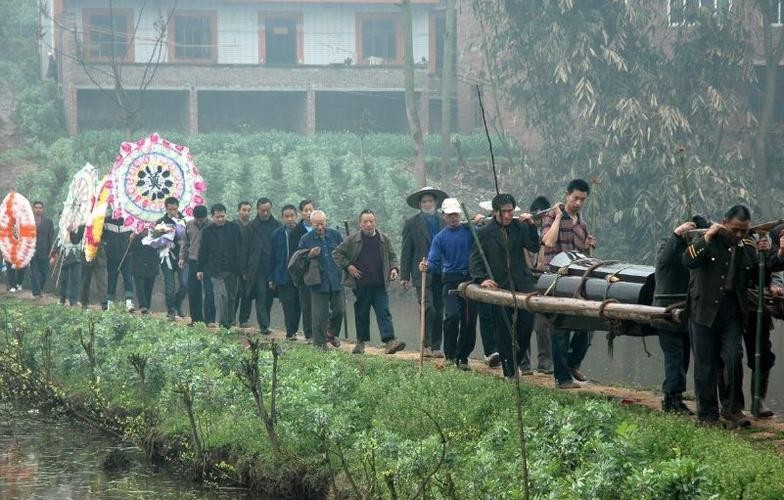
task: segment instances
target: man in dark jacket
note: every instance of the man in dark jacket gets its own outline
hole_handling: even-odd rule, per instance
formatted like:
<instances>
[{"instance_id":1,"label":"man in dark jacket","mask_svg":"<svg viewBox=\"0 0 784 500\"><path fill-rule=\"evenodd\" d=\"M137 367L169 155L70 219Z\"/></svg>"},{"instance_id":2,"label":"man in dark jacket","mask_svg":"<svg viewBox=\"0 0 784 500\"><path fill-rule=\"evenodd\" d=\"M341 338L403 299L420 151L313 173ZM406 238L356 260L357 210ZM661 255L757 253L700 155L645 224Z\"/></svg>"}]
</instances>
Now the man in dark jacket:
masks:
<instances>
[{"instance_id":1,"label":"man in dark jacket","mask_svg":"<svg viewBox=\"0 0 784 500\"><path fill-rule=\"evenodd\" d=\"M757 277L757 246L748 236L750 225L750 210L744 206L736 205L728 210L721 224L715 223L701 236L696 237L683 254L684 263L690 270L689 290L687 304L690 320L690 332L694 358L694 378L697 403L697 414L700 421L709 425L715 425L719 419L717 392L718 374L723 371L721 382L723 386L720 396L722 404L721 416L732 425L747 426L751 423L742 411L742 359L741 348L742 330L748 314L747 290ZM769 247L767 240L760 240L760 251L767 251ZM781 261L777 261L771 270L780 270Z\"/></svg>"},{"instance_id":2,"label":"man in dark jacket","mask_svg":"<svg viewBox=\"0 0 784 500\"><path fill-rule=\"evenodd\" d=\"M281 215L284 225L274 230L271 237L272 243L270 287L276 289L283 311L287 339L294 340L299 326L301 312L298 289L294 284L288 272L288 261L297 250L300 237L297 231L297 208L290 204L284 206L281 211Z\"/></svg>"},{"instance_id":3,"label":"man in dark jacket","mask_svg":"<svg viewBox=\"0 0 784 500\"><path fill-rule=\"evenodd\" d=\"M150 231L146 230L138 235L129 235L130 243L129 258L131 263L138 306L141 314L145 315L149 314L151 307L152 295L157 274L160 266L159 255L159 251L151 246L143 244L143 241Z\"/></svg>"},{"instance_id":4,"label":"man in dark jacket","mask_svg":"<svg viewBox=\"0 0 784 500\"><path fill-rule=\"evenodd\" d=\"M306 286L298 286L298 294L302 320L303 332L307 343L312 341L312 325L311 296L310 289ZM306 234L313 230L310 220L310 216L315 209L315 205L313 201L309 199L304 199L299 204L299 208L301 219L297 225L292 236L292 240L296 240L298 246L300 239Z\"/></svg>"},{"instance_id":5,"label":"man in dark jacket","mask_svg":"<svg viewBox=\"0 0 784 500\"><path fill-rule=\"evenodd\" d=\"M257 217L246 226L243 233L241 259L242 278L245 282L245 289L249 297L248 307L250 307L250 301L255 300L256 306L256 315L261 333L265 335L270 334L270 312L273 295L269 287L270 263L272 251L272 234L281 224L271 215L272 203L268 198L260 198L257 202Z\"/></svg>"},{"instance_id":6,"label":"man in dark jacket","mask_svg":"<svg viewBox=\"0 0 784 500\"><path fill-rule=\"evenodd\" d=\"M298 249L309 249L308 256L312 263L317 263L319 271L318 276L319 283L309 286L311 297L313 336L313 344L320 349L325 349L327 341L335 347L339 347L340 343L338 338L344 314L343 289L341 282L341 271L333 258L333 253L343 239L339 232L327 227L327 220L326 215L323 211L317 210L311 214L311 222L314 229L300 239Z\"/></svg>"},{"instance_id":7,"label":"man in dark jacket","mask_svg":"<svg viewBox=\"0 0 784 500\"><path fill-rule=\"evenodd\" d=\"M245 280L239 279L238 291L235 306L235 314L239 313L239 325L242 329L248 327L248 323L250 316L252 306L250 294L245 288ZM236 216L234 222L238 224L244 236L245 227L251 222L252 204L248 201L244 200L239 202Z\"/></svg>"},{"instance_id":8,"label":"man in dark jacket","mask_svg":"<svg viewBox=\"0 0 784 500\"><path fill-rule=\"evenodd\" d=\"M662 387L664 398L662 402L662 411L686 414L693 414L683 402L682 395L686 388L686 377L690 360L690 347L688 326L685 322L682 324L657 326L659 342L663 353L665 377ZM687 296L689 273L682 261L683 254L686 249L688 232L696 227L693 222L687 222L678 226L669 237L658 245L655 272L655 281L656 285L653 305L665 307L685 300Z\"/></svg>"},{"instance_id":9,"label":"man in dark jacket","mask_svg":"<svg viewBox=\"0 0 784 500\"><path fill-rule=\"evenodd\" d=\"M54 225L51 219L45 216L44 211L44 203L36 200L33 204L33 209L36 226L36 247L34 255L30 263L32 293L34 297L41 297L49 272L49 263L55 237Z\"/></svg>"},{"instance_id":10,"label":"man in dark jacket","mask_svg":"<svg viewBox=\"0 0 784 500\"><path fill-rule=\"evenodd\" d=\"M212 284L209 279L199 280L196 276L203 229L210 223L207 208L203 205L198 205L193 210L194 219L187 222L184 235L180 249L179 264L180 269L187 273L188 297L191 323L203 322L209 324L215 322L215 310Z\"/></svg>"},{"instance_id":11,"label":"man in dark jacket","mask_svg":"<svg viewBox=\"0 0 784 500\"><path fill-rule=\"evenodd\" d=\"M212 283L217 312L217 320L224 328L230 328L234 322L234 307L240 271L240 257L242 240L240 228L237 224L226 219L227 215L225 205L219 203L211 206L212 223L204 228L201 241L197 266L197 279L203 281L206 273Z\"/></svg>"},{"instance_id":12,"label":"man in dark jacket","mask_svg":"<svg viewBox=\"0 0 784 500\"><path fill-rule=\"evenodd\" d=\"M175 320L175 313L183 317L182 303L187 293L187 286L185 273L178 267L178 262L181 239L176 233L177 226L185 226L184 217L179 211L179 201L173 197L169 197L165 201L166 214L158 220L155 224L165 224L175 230L175 239L166 256L161 260L160 264L165 286L165 298L168 320Z\"/></svg>"},{"instance_id":13,"label":"man in dark jacket","mask_svg":"<svg viewBox=\"0 0 784 500\"><path fill-rule=\"evenodd\" d=\"M425 357L441 357L443 301L441 292L442 284L439 270L427 273L427 283L421 284L421 275L418 270L419 263L427 257L433 238L444 226L444 222L436 211L447 196L446 192L427 186L412 194L407 199L407 204L413 208L420 209L419 213L406 220L402 232L402 246L400 259L401 267L401 285L405 291L413 284L416 288L417 300L421 301L421 286L427 287L425 301L426 301L424 353Z\"/></svg>"},{"instance_id":14,"label":"man in dark jacket","mask_svg":"<svg viewBox=\"0 0 784 500\"><path fill-rule=\"evenodd\" d=\"M106 254L107 262L107 304L110 305L114 302L120 274L122 274L125 303L126 309L131 313L134 309L133 299L134 293L134 286L131 262L126 255L129 250L130 241L129 237L132 231L131 226L125 226L123 217L116 219L108 215L105 219L101 243Z\"/></svg>"},{"instance_id":15,"label":"man in dark jacket","mask_svg":"<svg viewBox=\"0 0 784 500\"><path fill-rule=\"evenodd\" d=\"M486 266L479 248L475 245L471 253L470 272L472 279L483 287L493 289L500 288L517 292L534 292L534 284L532 275L523 256L525 250L535 253L539 251L540 244L537 230L529 213L522 213L517 220L513 214L517 203L511 194L498 194L492 200L493 220L478 231L478 239L487 261ZM494 318L496 327L498 347L504 374L507 378L515 378L520 374L517 365L522 359L522 349L529 345L534 316L530 311L517 310L516 328L513 333L510 328L514 323L514 308L494 306Z\"/></svg>"}]
</instances>

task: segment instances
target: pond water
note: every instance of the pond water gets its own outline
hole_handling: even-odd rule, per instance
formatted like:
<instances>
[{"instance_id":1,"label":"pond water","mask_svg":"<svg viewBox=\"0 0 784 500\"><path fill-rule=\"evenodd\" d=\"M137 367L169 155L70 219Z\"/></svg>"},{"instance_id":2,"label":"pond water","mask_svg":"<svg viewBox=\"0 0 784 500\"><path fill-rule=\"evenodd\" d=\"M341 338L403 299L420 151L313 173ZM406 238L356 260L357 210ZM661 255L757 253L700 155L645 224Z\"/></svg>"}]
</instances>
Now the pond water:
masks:
<instances>
[{"instance_id":1,"label":"pond water","mask_svg":"<svg viewBox=\"0 0 784 500\"><path fill-rule=\"evenodd\" d=\"M247 498L245 491L229 490L202 491L186 480L178 479L166 472L144 464L139 450L124 448L132 459L131 468L121 472L105 472L101 466L109 452L119 446L118 442L107 436L61 418L16 411L0 406L0 499L197 499Z\"/></svg>"}]
</instances>

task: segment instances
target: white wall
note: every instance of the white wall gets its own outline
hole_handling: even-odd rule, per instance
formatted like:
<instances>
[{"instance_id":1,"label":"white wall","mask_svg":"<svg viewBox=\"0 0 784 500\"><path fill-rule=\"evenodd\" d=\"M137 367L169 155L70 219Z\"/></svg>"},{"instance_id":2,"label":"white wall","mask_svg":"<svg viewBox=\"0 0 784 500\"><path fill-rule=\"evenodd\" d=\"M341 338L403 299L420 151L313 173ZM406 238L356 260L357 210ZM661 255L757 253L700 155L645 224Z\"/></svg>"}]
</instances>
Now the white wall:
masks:
<instances>
[{"instance_id":1,"label":"white wall","mask_svg":"<svg viewBox=\"0 0 784 500\"><path fill-rule=\"evenodd\" d=\"M304 63L310 65L324 65L341 62L350 57L356 64L356 13L386 12L399 14L400 10L396 5L358 4L303 4L299 3L229 4L199 0L179 0L178 10L213 10L217 12L217 44L219 64L258 64L258 21L259 11L303 12L304 46ZM152 55L156 35L153 24L162 16L166 17L170 1L148 1L140 20L134 50L136 63L146 63ZM429 57L429 8L417 5L414 9L413 32L415 62ZM106 8L107 2L98 0L66 0L66 9L75 14L78 32L82 33L82 8ZM133 9L134 23L139 15L140 2L129 0L114 0L115 9ZM167 57L165 45L160 60L165 62Z\"/></svg>"}]
</instances>

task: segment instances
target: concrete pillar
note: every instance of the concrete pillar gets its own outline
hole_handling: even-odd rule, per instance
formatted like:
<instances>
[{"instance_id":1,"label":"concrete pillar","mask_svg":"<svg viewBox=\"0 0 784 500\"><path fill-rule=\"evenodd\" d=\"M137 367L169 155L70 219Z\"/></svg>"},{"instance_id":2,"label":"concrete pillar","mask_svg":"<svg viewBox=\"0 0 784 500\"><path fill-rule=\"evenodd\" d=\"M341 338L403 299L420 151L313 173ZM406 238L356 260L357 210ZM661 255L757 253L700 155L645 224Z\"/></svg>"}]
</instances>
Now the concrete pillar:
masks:
<instances>
[{"instance_id":1,"label":"concrete pillar","mask_svg":"<svg viewBox=\"0 0 784 500\"><path fill-rule=\"evenodd\" d=\"M306 94L306 101L304 121L305 125L304 129L304 133L309 136L315 135L316 131L316 96L315 91L312 87L308 87Z\"/></svg>"},{"instance_id":2,"label":"concrete pillar","mask_svg":"<svg viewBox=\"0 0 784 500\"><path fill-rule=\"evenodd\" d=\"M188 100L188 132L190 135L194 135L198 134L199 113L198 104L198 92L195 87L191 87L189 91Z\"/></svg>"},{"instance_id":3,"label":"concrete pillar","mask_svg":"<svg viewBox=\"0 0 784 500\"><path fill-rule=\"evenodd\" d=\"M78 120L78 95L77 90L71 83L67 83L62 86L62 94L66 126L67 133L72 137L77 135L79 133Z\"/></svg>"}]
</instances>

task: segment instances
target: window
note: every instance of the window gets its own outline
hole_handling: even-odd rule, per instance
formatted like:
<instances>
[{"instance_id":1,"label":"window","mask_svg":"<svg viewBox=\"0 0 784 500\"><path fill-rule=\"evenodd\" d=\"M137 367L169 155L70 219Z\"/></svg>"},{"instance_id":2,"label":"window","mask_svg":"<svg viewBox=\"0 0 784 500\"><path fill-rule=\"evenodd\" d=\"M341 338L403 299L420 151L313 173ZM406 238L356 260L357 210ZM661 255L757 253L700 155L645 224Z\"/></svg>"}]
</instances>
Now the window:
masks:
<instances>
[{"instance_id":1,"label":"window","mask_svg":"<svg viewBox=\"0 0 784 500\"><path fill-rule=\"evenodd\" d=\"M216 17L214 12L179 13L174 16L171 23L171 28L174 32L169 37L170 42L169 49L170 61L179 62L216 62L217 58L216 43ZM172 38L175 43L171 44Z\"/></svg>"},{"instance_id":2,"label":"window","mask_svg":"<svg viewBox=\"0 0 784 500\"><path fill-rule=\"evenodd\" d=\"M784 8L784 1L780 0L772 2L771 7L771 11L770 16L771 20L771 24L777 26L782 26L783 22Z\"/></svg>"},{"instance_id":3,"label":"window","mask_svg":"<svg viewBox=\"0 0 784 500\"><path fill-rule=\"evenodd\" d=\"M304 63L303 52L303 22L301 13L276 13L260 13L259 18L259 63L271 65L292 65Z\"/></svg>"},{"instance_id":4,"label":"window","mask_svg":"<svg viewBox=\"0 0 784 500\"><path fill-rule=\"evenodd\" d=\"M358 16L357 31L357 54L359 64L401 64L403 59L402 36L400 21L398 17L394 15L383 16L375 15Z\"/></svg>"},{"instance_id":5,"label":"window","mask_svg":"<svg viewBox=\"0 0 784 500\"><path fill-rule=\"evenodd\" d=\"M670 26L688 25L692 25L696 23L700 15L715 13L722 14L728 14L731 7L731 0L668 0L668 17Z\"/></svg>"},{"instance_id":6,"label":"window","mask_svg":"<svg viewBox=\"0 0 784 500\"><path fill-rule=\"evenodd\" d=\"M85 48L84 54L86 59L96 61L107 61L114 58L119 60L127 57L133 59L131 40L133 32L132 27L132 12L127 10L91 10L85 9L84 16L84 35L83 40Z\"/></svg>"}]
</instances>

